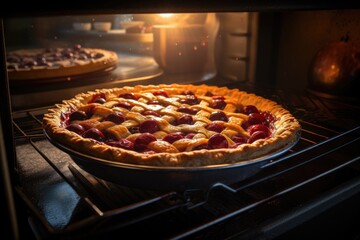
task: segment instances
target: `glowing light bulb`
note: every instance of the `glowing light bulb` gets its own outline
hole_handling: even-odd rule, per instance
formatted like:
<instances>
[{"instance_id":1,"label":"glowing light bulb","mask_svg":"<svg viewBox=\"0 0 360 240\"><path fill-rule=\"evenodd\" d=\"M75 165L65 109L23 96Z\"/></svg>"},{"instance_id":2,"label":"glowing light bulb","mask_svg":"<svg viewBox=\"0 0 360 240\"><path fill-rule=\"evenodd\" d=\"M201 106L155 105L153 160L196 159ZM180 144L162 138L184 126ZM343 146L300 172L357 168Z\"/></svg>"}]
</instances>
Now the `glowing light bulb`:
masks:
<instances>
[{"instance_id":1,"label":"glowing light bulb","mask_svg":"<svg viewBox=\"0 0 360 240\"><path fill-rule=\"evenodd\" d=\"M163 18L170 18L175 14L169 13L164 13L162 14L158 14Z\"/></svg>"}]
</instances>

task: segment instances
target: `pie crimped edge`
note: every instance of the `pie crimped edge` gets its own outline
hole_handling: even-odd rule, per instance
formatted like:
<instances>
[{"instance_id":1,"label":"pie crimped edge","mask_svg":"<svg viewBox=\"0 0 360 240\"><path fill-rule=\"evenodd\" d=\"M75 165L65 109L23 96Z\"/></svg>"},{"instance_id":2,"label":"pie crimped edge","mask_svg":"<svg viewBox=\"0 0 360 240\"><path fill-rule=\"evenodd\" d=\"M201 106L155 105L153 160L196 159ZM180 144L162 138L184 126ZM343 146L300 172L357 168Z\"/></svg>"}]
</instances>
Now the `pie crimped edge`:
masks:
<instances>
[{"instance_id":1,"label":"pie crimped edge","mask_svg":"<svg viewBox=\"0 0 360 240\"><path fill-rule=\"evenodd\" d=\"M56 104L54 108L48 110L43 119L43 127L50 138L69 148L87 155L111 161L137 165L165 167L194 167L224 164L232 164L257 158L277 151L295 140L298 132L302 129L299 122L290 112L275 102L256 95L235 89L230 89L226 87L209 86L204 84L200 85L192 85L172 84L170 85L162 84L160 85L139 85L132 87L127 87L107 89L99 89L85 93L81 93L69 100L64 100L62 104ZM118 95L124 93L151 92L165 90L169 95L176 94L180 94L185 90L191 91L197 96L201 96L209 92L215 95L225 96L243 105L254 105L261 111L268 111L274 115L276 119L274 123L275 130L270 138L257 140L250 144L246 143L241 145L236 148L208 149L204 149L187 152L171 153L162 153L146 154L110 146L88 138L84 138L77 134L62 127L61 114L70 110L75 110L89 102L94 95L101 93Z\"/></svg>"}]
</instances>

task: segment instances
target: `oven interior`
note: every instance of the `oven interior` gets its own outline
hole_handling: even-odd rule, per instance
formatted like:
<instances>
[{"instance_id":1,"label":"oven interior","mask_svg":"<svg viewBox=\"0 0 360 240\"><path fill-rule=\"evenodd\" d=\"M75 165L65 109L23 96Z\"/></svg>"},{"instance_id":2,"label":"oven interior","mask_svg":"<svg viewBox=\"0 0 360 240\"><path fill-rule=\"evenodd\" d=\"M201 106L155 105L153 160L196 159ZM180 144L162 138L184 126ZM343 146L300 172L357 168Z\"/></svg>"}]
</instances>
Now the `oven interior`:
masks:
<instances>
[{"instance_id":1,"label":"oven interior","mask_svg":"<svg viewBox=\"0 0 360 240\"><path fill-rule=\"evenodd\" d=\"M40 108L14 112L15 139L17 156L17 170L20 177L20 185L14 188L30 211L30 223L40 239L46 236L68 237L73 238L92 236L111 236L115 232L140 237L144 234L136 230L140 228L155 237L160 238L209 238L216 237L267 238L292 236L300 230L303 237L319 233L319 237L331 235L354 237L359 224L355 221L335 220L339 210L348 219L359 210L355 203L359 200L358 188L359 182L359 153L357 149L360 139L360 127L349 119L346 112L340 113L344 120L339 120L339 115L330 115L329 112L340 107L346 109L349 114L359 114L359 107L345 104L338 106L338 102L328 101L312 95L296 95L273 90L250 90L285 104L300 120L303 128L301 138L294 147L258 173L246 180L232 185L217 183L208 189L191 189L179 192L175 191L153 191L145 189L135 189L101 180L81 170L69 156L52 145L44 136L41 126L41 119L47 108ZM311 229L312 221L318 222L323 228ZM344 205L353 206L350 212ZM324 222L327 215L332 222ZM334 231L329 231L329 226L333 227Z\"/></svg>"},{"instance_id":2,"label":"oven interior","mask_svg":"<svg viewBox=\"0 0 360 240\"><path fill-rule=\"evenodd\" d=\"M354 30L360 21L358 10L321 10L317 11L275 11L208 14L190 14L192 21L211 21L211 16L217 19L213 43L211 64L201 73L167 73L152 58L152 33L139 33L126 35L119 33L80 32L73 29L71 23L85 19L107 21L119 18L123 21L138 19L149 21L149 14L96 15L91 18L87 15L63 17L49 17L29 18L12 18L4 20L4 32L5 52L21 47L79 44L86 46L99 46L117 51L121 60L117 70L69 80L57 79L52 82L39 81L34 83L9 81L8 95L11 108L11 120L15 157L9 160L9 170L13 175L13 187L21 235L29 234L35 239L82 239L90 236L97 237L131 236L136 237L150 236L161 239L284 239L340 237L344 239L359 239L360 222L354 221L360 212L360 173L359 156L360 136L360 99L350 94L336 95L328 92L314 91L308 88L309 62L319 48L327 42L335 41L347 33L354 42L360 42L359 32ZM42 117L52 105L77 93L97 88L158 83L180 83L207 84L239 89L276 101L287 109L300 121L302 128L301 137L296 145L247 179L233 184L215 183L207 189L167 190L161 191L128 187L102 180L84 171L74 163L71 157L51 144L44 135L42 127ZM228 34L228 27L240 21L243 25ZM26 31L12 28L13 25L27 27ZM238 45L228 49L233 37ZM240 76L231 63L242 70ZM230 41L225 38L226 34L232 35ZM223 56L228 50L232 55ZM242 50L231 52L240 46Z\"/></svg>"}]
</instances>

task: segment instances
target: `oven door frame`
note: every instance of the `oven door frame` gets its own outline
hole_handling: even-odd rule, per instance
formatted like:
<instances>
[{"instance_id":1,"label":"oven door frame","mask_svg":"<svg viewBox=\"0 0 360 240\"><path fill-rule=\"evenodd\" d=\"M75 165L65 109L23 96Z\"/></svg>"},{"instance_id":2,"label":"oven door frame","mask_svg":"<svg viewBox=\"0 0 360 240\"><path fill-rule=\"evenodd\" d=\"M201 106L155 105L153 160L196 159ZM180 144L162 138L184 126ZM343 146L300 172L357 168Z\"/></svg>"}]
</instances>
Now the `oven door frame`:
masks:
<instances>
[{"instance_id":1,"label":"oven door frame","mask_svg":"<svg viewBox=\"0 0 360 240\"><path fill-rule=\"evenodd\" d=\"M4 225L2 235L7 236L11 236L11 239L18 239L20 235L27 234L19 231L22 221L26 221L25 211L13 193L13 187L17 181L16 168L14 165L15 153L15 149L13 141L11 106L10 94L6 69L5 52L5 41L3 25L3 18L10 16L46 16L66 14L70 11L75 14L92 13L118 13L139 12L138 5L142 6L141 11L145 13L164 12L190 12L197 11L201 12L250 11L269 11L292 10L341 9L359 8L358 4L341 1L332 2L330 5L328 1L321 0L315 3L312 1L298 1L294 4L289 5L288 1L279 1L274 5L267 1L238 1L236 5L231 1L207 1L205 9L202 1L196 2L188 0L177 2L170 2L157 0L152 2L147 1L119 2L115 3L110 0L105 0L95 4L91 4L80 1L77 5L69 1L62 2L60 6L55 4L46 6L47 9L39 8L31 2L27 2L20 9L14 1L14 6L7 5L6 12L2 12L0 18L0 31L1 57L0 61L1 69L0 93L1 97L0 106L0 172L2 176L1 183L1 201L6 203L5 208L5 212L1 215L0 219ZM118 12L113 9L122 9Z\"/></svg>"},{"instance_id":2,"label":"oven door frame","mask_svg":"<svg viewBox=\"0 0 360 240\"><path fill-rule=\"evenodd\" d=\"M15 180L14 164L15 154L15 149L13 139L11 107L11 102L9 94L8 78L6 69L5 42L3 24L3 18L0 18L0 38L1 57L0 61L1 69L0 94L1 95L0 108L0 164L0 173L2 177L1 182L1 189L0 187L2 203L5 203L5 212L0 216L1 222L4 224L2 236L11 236L11 239L18 239L20 234L18 224L18 218L17 213L21 210L17 209L15 196L12 187Z\"/></svg>"}]
</instances>

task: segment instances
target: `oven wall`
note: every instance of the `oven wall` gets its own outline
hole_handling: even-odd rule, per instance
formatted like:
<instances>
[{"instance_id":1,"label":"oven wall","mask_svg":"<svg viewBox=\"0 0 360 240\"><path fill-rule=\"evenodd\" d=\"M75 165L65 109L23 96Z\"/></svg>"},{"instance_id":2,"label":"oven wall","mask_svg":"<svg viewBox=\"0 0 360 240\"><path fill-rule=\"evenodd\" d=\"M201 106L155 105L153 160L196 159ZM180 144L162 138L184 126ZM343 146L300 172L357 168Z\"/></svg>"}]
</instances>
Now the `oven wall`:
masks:
<instances>
[{"instance_id":1,"label":"oven wall","mask_svg":"<svg viewBox=\"0 0 360 240\"><path fill-rule=\"evenodd\" d=\"M258 50L257 53L257 67L255 75L256 81L270 84L274 84L282 88L290 88L300 90L300 91L306 88L308 80L308 73L311 60L319 49L327 43L338 41L348 33L349 40L360 44L360 32L358 27L360 24L360 10L332 10L330 11L298 11L276 12L265 12L259 14Z\"/></svg>"}]
</instances>

